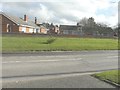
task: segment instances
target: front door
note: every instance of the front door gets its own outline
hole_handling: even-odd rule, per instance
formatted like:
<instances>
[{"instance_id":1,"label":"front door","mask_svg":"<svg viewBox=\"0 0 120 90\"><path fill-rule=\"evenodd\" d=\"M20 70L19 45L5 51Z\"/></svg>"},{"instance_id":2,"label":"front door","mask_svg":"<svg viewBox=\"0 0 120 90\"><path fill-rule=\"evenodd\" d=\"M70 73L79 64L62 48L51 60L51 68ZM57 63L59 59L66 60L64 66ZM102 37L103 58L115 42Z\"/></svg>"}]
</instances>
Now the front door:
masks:
<instances>
[{"instance_id":1,"label":"front door","mask_svg":"<svg viewBox=\"0 0 120 90\"><path fill-rule=\"evenodd\" d=\"M11 32L11 28L10 24L7 24L7 32Z\"/></svg>"},{"instance_id":2,"label":"front door","mask_svg":"<svg viewBox=\"0 0 120 90\"><path fill-rule=\"evenodd\" d=\"M40 30L36 29L36 33L40 32L38 31Z\"/></svg>"}]
</instances>

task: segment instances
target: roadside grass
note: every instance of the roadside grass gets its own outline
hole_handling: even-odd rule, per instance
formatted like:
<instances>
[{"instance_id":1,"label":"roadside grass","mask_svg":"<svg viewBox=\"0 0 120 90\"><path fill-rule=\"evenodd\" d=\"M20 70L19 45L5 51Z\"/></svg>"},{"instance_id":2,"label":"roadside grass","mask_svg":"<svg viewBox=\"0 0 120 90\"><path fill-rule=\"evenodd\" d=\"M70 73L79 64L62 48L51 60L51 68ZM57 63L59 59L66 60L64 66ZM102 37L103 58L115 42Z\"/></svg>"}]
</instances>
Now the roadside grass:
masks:
<instances>
[{"instance_id":1,"label":"roadside grass","mask_svg":"<svg viewBox=\"0 0 120 90\"><path fill-rule=\"evenodd\" d=\"M118 40L116 39L108 39L92 38L75 38L59 37L31 37L27 36L21 37L12 36L12 37L7 36L3 36L2 39L2 49L3 53L5 50L6 52L11 51L72 51L89 50L117 50L118 48Z\"/></svg>"},{"instance_id":2,"label":"roadside grass","mask_svg":"<svg viewBox=\"0 0 120 90\"><path fill-rule=\"evenodd\" d=\"M0 35L0 54L2 51L2 37Z\"/></svg>"},{"instance_id":3,"label":"roadside grass","mask_svg":"<svg viewBox=\"0 0 120 90\"><path fill-rule=\"evenodd\" d=\"M111 82L112 84L113 82L116 83L120 85L120 77L119 79L120 75L120 70L110 70L112 71L107 71L100 73L94 74L93 76L100 79L101 80L107 81L105 80L107 80Z\"/></svg>"}]
</instances>

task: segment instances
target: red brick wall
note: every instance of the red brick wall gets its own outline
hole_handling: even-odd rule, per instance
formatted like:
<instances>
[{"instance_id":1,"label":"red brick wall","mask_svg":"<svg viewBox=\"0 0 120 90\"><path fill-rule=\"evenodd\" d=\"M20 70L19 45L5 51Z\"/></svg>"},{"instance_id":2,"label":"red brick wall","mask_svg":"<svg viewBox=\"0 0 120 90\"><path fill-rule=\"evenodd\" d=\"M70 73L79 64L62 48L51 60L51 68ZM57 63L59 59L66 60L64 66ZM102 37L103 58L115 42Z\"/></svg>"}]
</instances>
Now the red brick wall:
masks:
<instances>
[{"instance_id":1,"label":"red brick wall","mask_svg":"<svg viewBox=\"0 0 120 90\"><path fill-rule=\"evenodd\" d=\"M6 17L2 15L2 32L7 32L7 24L9 24L11 28L11 32L19 32L19 26L18 26L13 22Z\"/></svg>"}]
</instances>

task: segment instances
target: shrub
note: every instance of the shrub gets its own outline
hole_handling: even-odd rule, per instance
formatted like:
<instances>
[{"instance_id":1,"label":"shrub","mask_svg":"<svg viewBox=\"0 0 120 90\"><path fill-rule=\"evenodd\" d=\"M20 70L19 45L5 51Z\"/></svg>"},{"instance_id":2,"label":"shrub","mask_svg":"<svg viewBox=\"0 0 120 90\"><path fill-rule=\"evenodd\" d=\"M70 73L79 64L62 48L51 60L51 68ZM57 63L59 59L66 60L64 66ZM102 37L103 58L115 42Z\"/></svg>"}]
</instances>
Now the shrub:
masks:
<instances>
[{"instance_id":1,"label":"shrub","mask_svg":"<svg viewBox=\"0 0 120 90\"><path fill-rule=\"evenodd\" d=\"M54 42L56 40L54 38L50 38L44 43L46 44L50 44Z\"/></svg>"}]
</instances>

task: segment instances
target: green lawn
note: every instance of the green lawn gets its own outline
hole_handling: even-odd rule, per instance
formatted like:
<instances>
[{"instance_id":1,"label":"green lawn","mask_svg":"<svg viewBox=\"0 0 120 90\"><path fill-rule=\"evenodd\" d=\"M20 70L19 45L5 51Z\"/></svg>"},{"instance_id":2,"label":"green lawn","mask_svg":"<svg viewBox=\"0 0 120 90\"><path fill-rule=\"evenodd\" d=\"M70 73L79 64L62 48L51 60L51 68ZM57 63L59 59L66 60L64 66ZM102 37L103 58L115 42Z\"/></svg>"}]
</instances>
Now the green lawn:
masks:
<instances>
[{"instance_id":1,"label":"green lawn","mask_svg":"<svg viewBox=\"0 0 120 90\"><path fill-rule=\"evenodd\" d=\"M64 38L60 37L32 37L32 36L30 37L26 36L22 37L18 36L20 37L11 36L13 37L7 36L3 36L2 39L2 51L33 51L31 50L36 51L71 51L88 50L114 50L118 49L118 40L116 39L103 39L87 38L72 38L62 37Z\"/></svg>"},{"instance_id":2,"label":"green lawn","mask_svg":"<svg viewBox=\"0 0 120 90\"><path fill-rule=\"evenodd\" d=\"M120 78L117 77L120 77L120 70L111 70L113 71L108 71L100 73L93 75L94 76L102 80L108 80L112 82L114 82L118 84L120 84Z\"/></svg>"}]
</instances>

